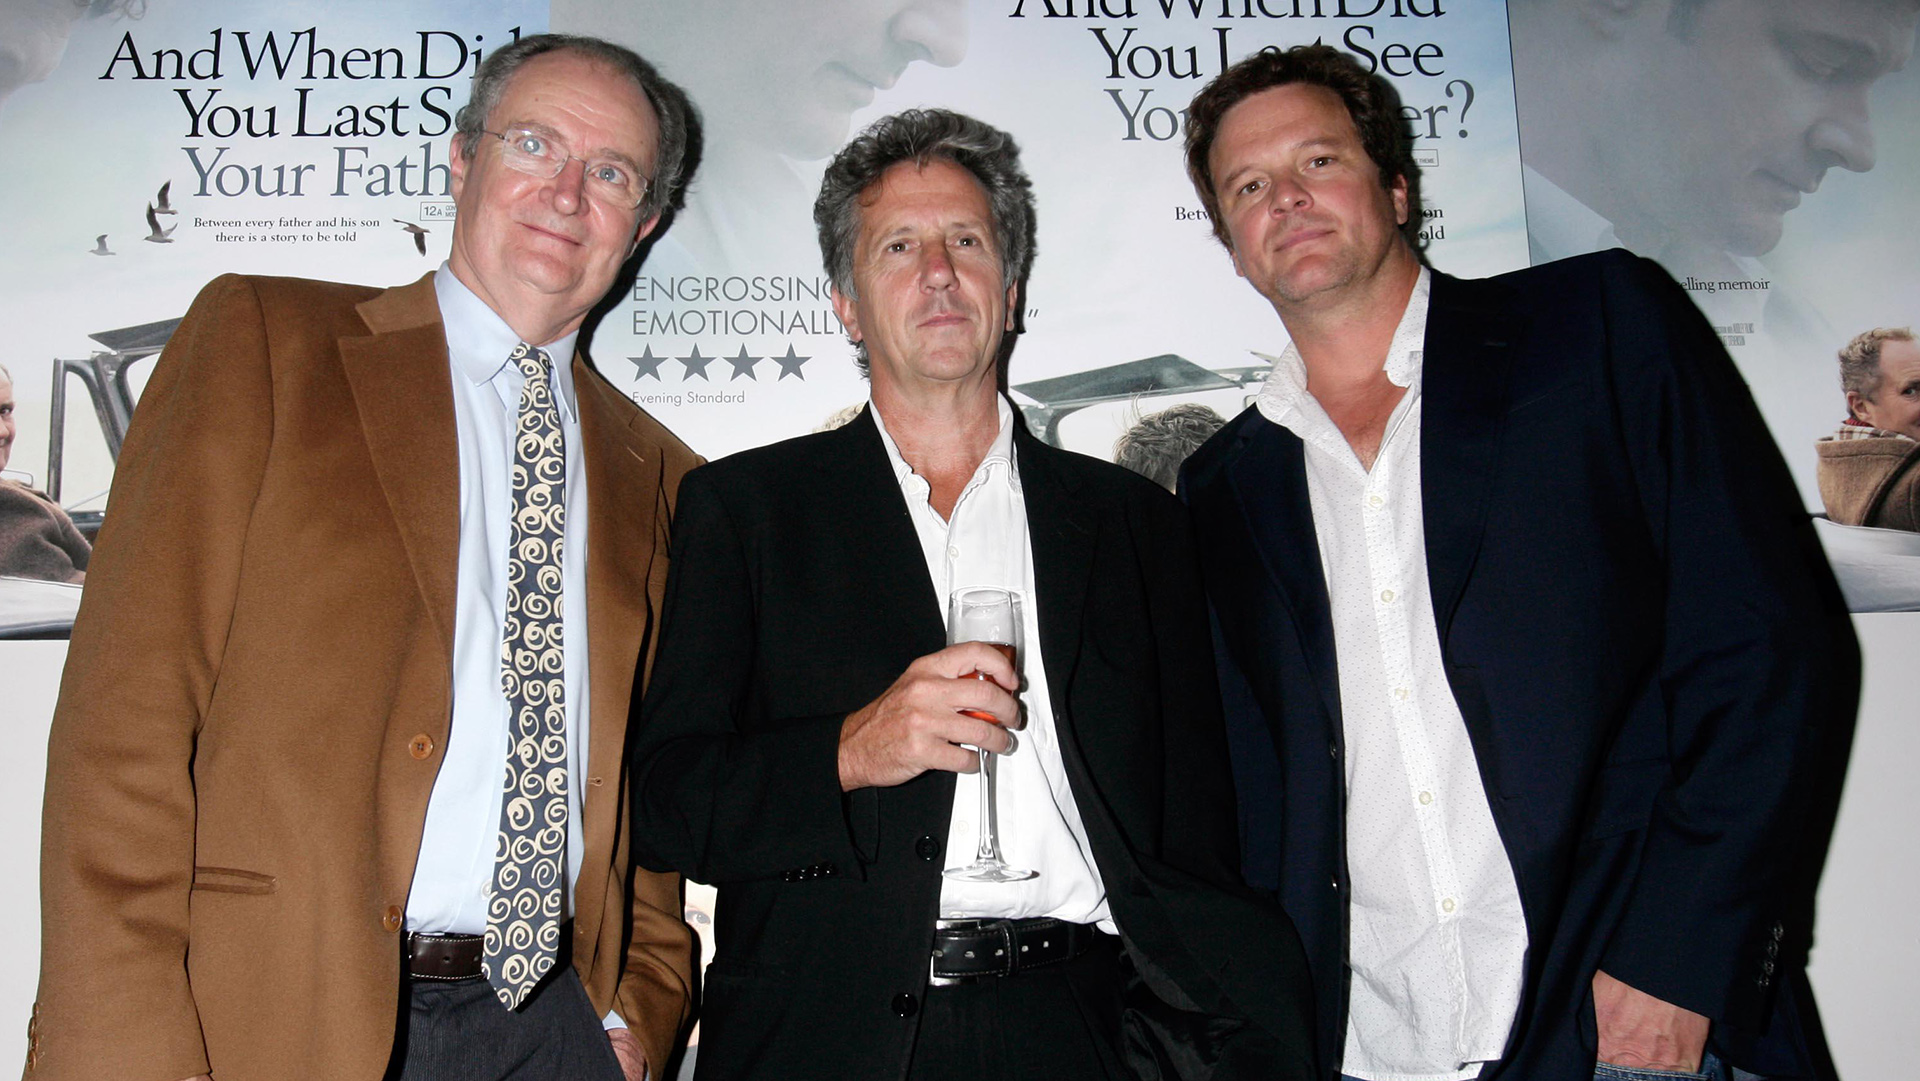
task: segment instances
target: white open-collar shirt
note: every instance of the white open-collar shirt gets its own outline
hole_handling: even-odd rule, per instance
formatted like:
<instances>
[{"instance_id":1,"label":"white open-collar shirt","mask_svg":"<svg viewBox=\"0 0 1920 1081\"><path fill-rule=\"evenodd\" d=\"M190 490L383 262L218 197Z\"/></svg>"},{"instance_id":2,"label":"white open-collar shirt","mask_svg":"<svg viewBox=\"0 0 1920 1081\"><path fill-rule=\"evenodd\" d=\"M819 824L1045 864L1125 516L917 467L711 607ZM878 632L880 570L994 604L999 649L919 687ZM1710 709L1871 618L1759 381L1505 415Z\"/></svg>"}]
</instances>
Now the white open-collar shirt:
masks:
<instances>
[{"instance_id":1,"label":"white open-collar shirt","mask_svg":"<svg viewBox=\"0 0 1920 1081\"><path fill-rule=\"evenodd\" d=\"M1429 587L1420 481L1421 373L1431 275L1423 268L1382 365L1389 379L1407 391L1392 413L1373 469L1368 470L1307 388L1307 372L1298 351L1289 344L1256 400L1262 415L1301 438L1312 515L1332 613L1346 758L1346 859L1351 888L1348 957L1351 979L1342 1073L1372 1081L1455 1081L1476 1076L1503 1052L1519 1002L1528 937L1512 866L1497 831L1465 724L1446 678Z\"/></svg>"},{"instance_id":2,"label":"white open-collar shirt","mask_svg":"<svg viewBox=\"0 0 1920 1081\"><path fill-rule=\"evenodd\" d=\"M930 504L930 485L904 461L875 404L873 417L911 517L944 619L950 592L966 586L991 586L1012 589L1021 595L1024 645L1021 660L1026 727L1016 733L1016 749L997 760L996 798L1002 856L1010 866L1039 870L1038 877L1014 883L979 883L943 878L939 908L943 918L989 917L1010 919L1047 917L1094 925L1115 934L1104 885L1067 779L1050 699L1039 635L1041 615L1035 591L1029 527L1013 444L1011 407L1002 396L996 399L1000 424L996 438L956 502L950 518L944 520ZM945 866L962 867L974 861L978 836L979 774L957 774Z\"/></svg>"}]
</instances>

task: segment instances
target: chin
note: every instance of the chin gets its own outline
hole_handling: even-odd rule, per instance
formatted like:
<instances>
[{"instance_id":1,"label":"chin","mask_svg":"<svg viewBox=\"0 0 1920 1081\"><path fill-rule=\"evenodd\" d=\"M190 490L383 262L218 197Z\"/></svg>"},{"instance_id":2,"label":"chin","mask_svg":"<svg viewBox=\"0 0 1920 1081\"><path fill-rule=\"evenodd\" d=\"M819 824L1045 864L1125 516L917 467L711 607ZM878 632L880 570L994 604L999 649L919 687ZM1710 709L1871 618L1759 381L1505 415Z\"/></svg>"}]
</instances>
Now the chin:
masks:
<instances>
[{"instance_id":1,"label":"chin","mask_svg":"<svg viewBox=\"0 0 1920 1081\"><path fill-rule=\"evenodd\" d=\"M1754 211L1730 223L1730 233L1724 248L1733 255L1755 257L1765 255L1777 246L1784 232L1784 215L1762 211Z\"/></svg>"}]
</instances>

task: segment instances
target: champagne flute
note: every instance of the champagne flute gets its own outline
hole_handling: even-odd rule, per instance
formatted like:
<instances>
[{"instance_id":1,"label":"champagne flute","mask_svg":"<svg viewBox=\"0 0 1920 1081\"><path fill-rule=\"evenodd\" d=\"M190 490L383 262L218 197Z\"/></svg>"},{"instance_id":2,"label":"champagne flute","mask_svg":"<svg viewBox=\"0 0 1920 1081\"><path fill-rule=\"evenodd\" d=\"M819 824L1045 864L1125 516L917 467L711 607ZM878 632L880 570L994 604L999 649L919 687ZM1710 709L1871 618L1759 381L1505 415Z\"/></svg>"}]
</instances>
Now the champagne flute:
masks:
<instances>
[{"instance_id":1,"label":"champagne flute","mask_svg":"<svg viewBox=\"0 0 1920 1081\"><path fill-rule=\"evenodd\" d=\"M990 587L969 587L953 591L949 602L948 643L977 642L989 643L1005 655L1018 674L1023 641L1021 596L1015 591ZM945 876L960 880L982 882L1015 882L1037 877L1037 871L1011 867L1001 858L994 799L996 756L983 748L975 748L979 759L979 828L976 857L970 865L944 870ZM992 715L973 711L961 711L980 719L992 721ZM984 673L975 672L976 678L985 679Z\"/></svg>"}]
</instances>

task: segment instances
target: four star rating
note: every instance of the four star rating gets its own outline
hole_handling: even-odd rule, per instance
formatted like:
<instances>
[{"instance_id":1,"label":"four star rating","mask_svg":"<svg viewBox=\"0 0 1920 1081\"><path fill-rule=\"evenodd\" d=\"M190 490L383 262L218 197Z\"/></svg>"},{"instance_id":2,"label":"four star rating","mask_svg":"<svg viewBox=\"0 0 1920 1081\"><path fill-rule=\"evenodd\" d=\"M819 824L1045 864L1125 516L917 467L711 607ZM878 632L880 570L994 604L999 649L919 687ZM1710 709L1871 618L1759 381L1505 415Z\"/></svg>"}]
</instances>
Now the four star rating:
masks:
<instances>
[{"instance_id":1,"label":"four star rating","mask_svg":"<svg viewBox=\"0 0 1920 1081\"><path fill-rule=\"evenodd\" d=\"M757 364L772 360L778 367L777 381L792 376L805 381L803 366L813 357L797 354L790 342L782 355L752 356L743 342L733 356L704 355L697 343L686 356L656 356L649 345L644 347L642 355L626 357L635 367L635 381L648 377L664 382L660 369L669 359L683 366L679 381L686 382L696 377L709 381L708 366L716 360L724 360L731 368L728 382L742 378L758 381Z\"/></svg>"}]
</instances>

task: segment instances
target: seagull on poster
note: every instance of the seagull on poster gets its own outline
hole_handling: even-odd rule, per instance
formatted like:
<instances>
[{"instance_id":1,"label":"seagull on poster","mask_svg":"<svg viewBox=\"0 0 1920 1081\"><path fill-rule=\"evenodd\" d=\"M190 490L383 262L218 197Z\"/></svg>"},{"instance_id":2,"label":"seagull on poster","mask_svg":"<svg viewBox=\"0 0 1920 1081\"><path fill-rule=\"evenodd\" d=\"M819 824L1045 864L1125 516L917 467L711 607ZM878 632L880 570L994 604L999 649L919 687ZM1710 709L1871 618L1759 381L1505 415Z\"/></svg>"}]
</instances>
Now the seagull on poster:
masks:
<instances>
[{"instance_id":1,"label":"seagull on poster","mask_svg":"<svg viewBox=\"0 0 1920 1081\"><path fill-rule=\"evenodd\" d=\"M107 234L101 234L97 238L95 247L88 252L98 256L110 256L118 254L108 249L107 244Z\"/></svg>"},{"instance_id":2,"label":"seagull on poster","mask_svg":"<svg viewBox=\"0 0 1920 1081\"><path fill-rule=\"evenodd\" d=\"M397 224L401 224L406 232L412 234L415 246L419 254L423 256L427 255L426 237L430 230L415 223L398 219L393 219Z\"/></svg>"},{"instance_id":3,"label":"seagull on poster","mask_svg":"<svg viewBox=\"0 0 1920 1081\"><path fill-rule=\"evenodd\" d=\"M163 230L158 223L156 208L150 203L147 208L146 215L150 230L150 234L143 239L148 242L163 244L172 243L171 234L178 226L170 226Z\"/></svg>"},{"instance_id":4,"label":"seagull on poster","mask_svg":"<svg viewBox=\"0 0 1920 1081\"><path fill-rule=\"evenodd\" d=\"M157 204L154 209L156 214L176 215L177 211L170 205L170 180L162 184L157 194Z\"/></svg>"}]
</instances>

